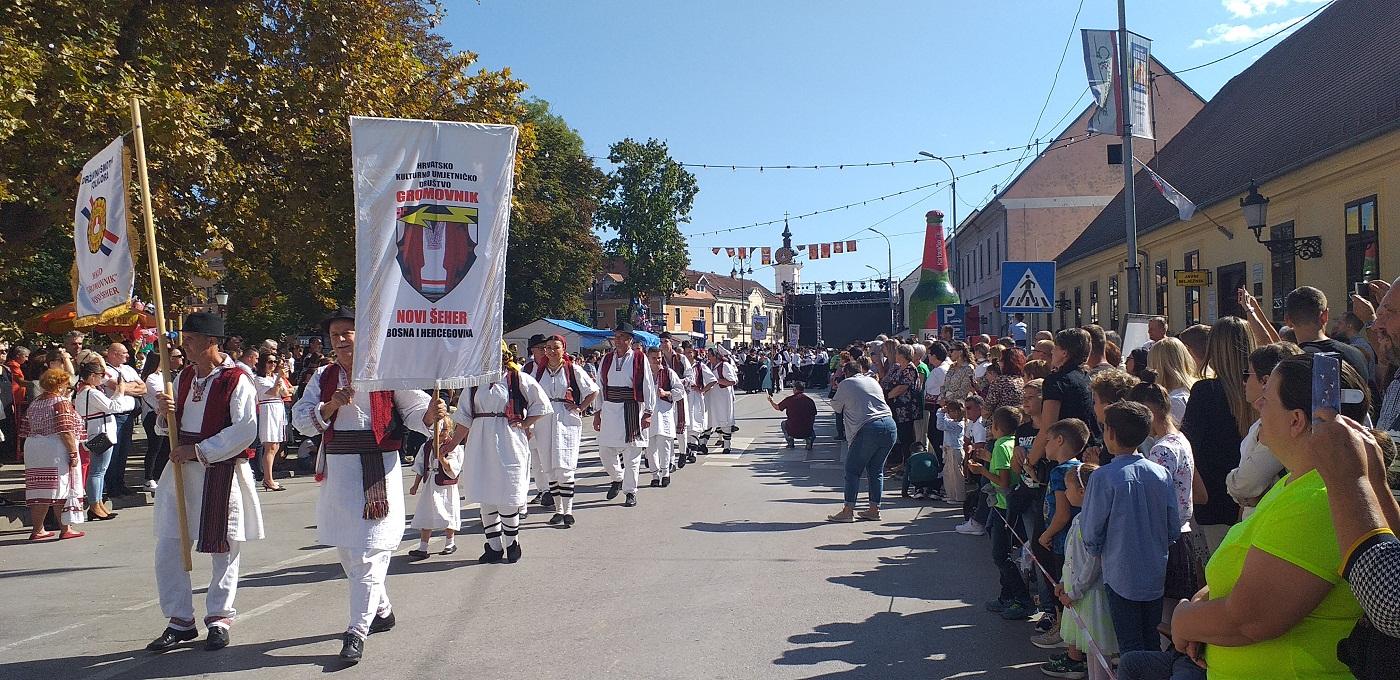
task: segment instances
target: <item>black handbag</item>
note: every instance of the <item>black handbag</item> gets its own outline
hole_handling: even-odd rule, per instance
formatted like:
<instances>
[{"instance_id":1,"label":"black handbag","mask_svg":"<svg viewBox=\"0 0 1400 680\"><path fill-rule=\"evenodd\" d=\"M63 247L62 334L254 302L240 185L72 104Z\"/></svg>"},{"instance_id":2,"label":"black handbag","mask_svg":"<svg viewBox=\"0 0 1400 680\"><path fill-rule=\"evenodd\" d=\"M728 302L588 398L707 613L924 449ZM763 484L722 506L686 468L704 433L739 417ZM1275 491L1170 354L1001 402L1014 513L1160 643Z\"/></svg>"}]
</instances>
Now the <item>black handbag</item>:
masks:
<instances>
[{"instance_id":1,"label":"black handbag","mask_svg":"<svg viewBox=\"0 0 1400 680\"><path fill-rule=\"evenodd\" d=\"M88 440L85 445L90 454L99 456L105 453L112 448L113 443L105 432L100 432Z\"/></svg>"}]
</instances>

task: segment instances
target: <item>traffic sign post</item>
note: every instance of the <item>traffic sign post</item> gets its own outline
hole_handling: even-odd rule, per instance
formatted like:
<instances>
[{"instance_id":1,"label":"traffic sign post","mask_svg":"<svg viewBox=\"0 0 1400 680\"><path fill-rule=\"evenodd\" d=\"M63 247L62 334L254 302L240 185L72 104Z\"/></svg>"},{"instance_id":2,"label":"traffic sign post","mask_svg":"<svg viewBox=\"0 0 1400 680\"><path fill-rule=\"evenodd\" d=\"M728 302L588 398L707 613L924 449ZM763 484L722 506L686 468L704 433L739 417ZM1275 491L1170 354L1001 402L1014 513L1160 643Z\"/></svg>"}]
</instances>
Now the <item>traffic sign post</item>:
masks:
<instances>
[{"instance_id":1,"label":"traffic sign post","mask_svg":"<svg viewBox=\"0 0 1400 680\"><path fill-rule=\"evenodd\" d=\"M946 326L952 328L955 340L966 340L966 304L945 304L937 306L938 325L940 329Z\"/></svg>"},{"instance_id":2,"label":"traffic sign post","mask_svg":"<svg viewBox=\"0 0 1400 680\"><path fill-rule=\"evenodd\" d=\"M1054 300L1052 292L1055 288L1055 261L1043 262L1004 262L1002 266L1001 297L1001 312L1006 313L1048 313L1054 310Z\"/></svg>"}]
</instances>

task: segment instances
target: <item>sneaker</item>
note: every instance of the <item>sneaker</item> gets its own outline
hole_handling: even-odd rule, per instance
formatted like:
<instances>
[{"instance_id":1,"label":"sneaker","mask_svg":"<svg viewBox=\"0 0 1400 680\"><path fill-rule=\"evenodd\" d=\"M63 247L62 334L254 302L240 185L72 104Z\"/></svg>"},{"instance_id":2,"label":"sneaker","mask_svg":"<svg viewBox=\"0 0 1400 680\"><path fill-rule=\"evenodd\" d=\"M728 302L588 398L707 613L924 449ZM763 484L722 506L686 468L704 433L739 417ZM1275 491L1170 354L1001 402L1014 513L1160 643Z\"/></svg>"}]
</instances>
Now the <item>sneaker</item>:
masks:
<instances>
[{"instance_id":1,"label":"sneaker","mask_svg":"<svg viewBox=\"0 0 1400 680\"><path fill-rule=\"evenodd\" d=\"M1067 643L1063 641L1058 632L1052 631L1043 634L1031 637L1030 642L1037 647L1043 649L1055 649L1067 647Z\"/></svg>"},{"instance_id":2,"label":"sneaker","mask_svg":"<svg viewBox=\"0 0 1400 680\"><path fill-rule=\"evenodd\" d=\"M999 598L986 602L985 607L986 611L996 613L1004 612L1011 603L1005 600Z\"/></svg>"},{"instance_id":3,"label":"sneaker","mask_svg":"<svg viewBox=\"0 0 1400 680\"><path fill-rule=\"evenodd\" d=\"M1058 629L1057 621L1053 613L1043 611L1042 615L1035 625L1035 630L1039 633L1047 633Z\"/></svg>"},{"instance_id":4,"label":"sneaker","mask_svg":"<svg viewBox=\"0 0 1400 680\"><path fill-rule=\"evenodd\" d=\"M854 511L850 508L846 507L836 514L827 516L828 521L843 523L850 523L856 521L856 516Z\"/></svg>"},{"instance_id":5,"label":"sneaker","mask_svg":"<svg viewBox=\"0 0 1400 680\"><path fill-rule=\"evenodd\" d=\"M1085 661L1077 661L1067 658L1061 659L1053 659L1041 666L1041 672L1046 676L1059 678L1082 679L1087 677L1087 665Z\"/></svg>"},{"instance_id":6,"label":"sneaker","mask_svg":"<svg viewBox=\"0 0 1400 680\"><path fill-rule=\"evenodd\" d=\"M1035 610L1030 604L1019 602L1012 602L1001 613L1002 618L1008 620L1027 620Z\"/></svg>"},{"instance_id":7,"label":"sneaker","mask_svg":"<svg viewBox=\"0 0 1400 680\"><path fill-rule=\"evenodd\" d=\"M955 527L955 531L961 534L978 536L985 535L986 531L984 526L974 520L968 520L968 521Z\"/></svg>"},{"instance_id":8,"label":"sneaker","mask_svg":"<svg viewBox=\"0 0 1400 680\"><path fill-rule=\"evenodd\" d=\"M147 492L155 492L158 488L158 483L154 480L147 480L143 485L143 490Z\"/></svg>"}]
</instances>

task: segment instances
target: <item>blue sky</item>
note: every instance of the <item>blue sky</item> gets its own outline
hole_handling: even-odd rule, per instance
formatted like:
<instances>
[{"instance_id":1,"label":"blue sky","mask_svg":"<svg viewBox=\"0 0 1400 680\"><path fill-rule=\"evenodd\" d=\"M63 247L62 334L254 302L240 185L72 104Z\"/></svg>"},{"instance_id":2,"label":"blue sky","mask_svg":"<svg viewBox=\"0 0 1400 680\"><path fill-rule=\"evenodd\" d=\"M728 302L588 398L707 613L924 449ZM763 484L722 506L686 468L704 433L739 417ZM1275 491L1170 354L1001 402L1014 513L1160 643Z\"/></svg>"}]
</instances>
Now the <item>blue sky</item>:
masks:
<instances>
[{"instance_id":1,"label":"blue sky","mask_svg":"<svg viewBox=\"0 0 1400 680\"><path fill-rule=\"evenodd\" d=\"M458 49L476 51L485 68L507 67L580 132L590 153L605 157L609 144L625 137L664 139L677 160L694 163L771 165L913 160L921 149L943 156L1015 146L1054 136L1088 101L1078 28L1117 28L1114 0L867 1L855 2L764 0L679 3L667 1L452 0L442 30ZM844 205L949 179L943 164L923 162L892 167L769 171L694 169L700 188L685 234L690 235ZM1153 40L1153 55L1174 71L1209 62L1279 30L1317 8L1323 0L1128 0L1128 28ZM859 251L806 264L803 281L850 280L872 277L887 266L886 244L865 228L873 225L891 236L896 277L919 263L924 211L950 208L947 184L791 223L795 244L860 238ZM1016 150L951 160L958 175L959 217L984 204L1008 180L1012 165L969 175L976 170L1022 157ZM711 246L779 246L782 224L690 238L692 268L728 273L734 262ZM1284 35L1235 57L1181 77L1206 99ZM772 271L754 262L754 278L772 287Z\"/></svg>"}]
</instances>

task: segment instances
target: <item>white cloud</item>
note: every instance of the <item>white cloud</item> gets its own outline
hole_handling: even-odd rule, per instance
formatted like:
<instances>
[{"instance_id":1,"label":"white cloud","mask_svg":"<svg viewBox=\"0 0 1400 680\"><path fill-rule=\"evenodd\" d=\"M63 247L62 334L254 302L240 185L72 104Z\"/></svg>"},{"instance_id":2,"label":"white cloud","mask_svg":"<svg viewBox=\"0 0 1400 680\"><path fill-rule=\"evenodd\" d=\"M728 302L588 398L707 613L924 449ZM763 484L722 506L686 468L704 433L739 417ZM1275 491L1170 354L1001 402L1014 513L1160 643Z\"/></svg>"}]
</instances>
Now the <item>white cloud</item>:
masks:
<instances>
[{"instance_id":1,"label":"white cloud","mask_svg":"<svg viewBox=\"0 0 1400 680\"><path fill-rule=\"evenodd\" d=\"M1291 5L1308 4L1318 4L1328 0L1222 0L1223 7L1236 18L1250 18L1270 13Z\"/></svg>"},{"instance_id":2,"label":"white cloud","mask_svg":"<svg viewBox=\"0 0 1400 680\"><path fill-rule=\"evenodd\" d=\"M1244 24L1217 24L1206 30L1210 37L1197 39L1190 45L1192 49L1211 45L1245 43L1253 42L1297 24L1304 17L1300 16L1288 20L1257 26L1252 26Z\"/></svg>"}]
</instances>

